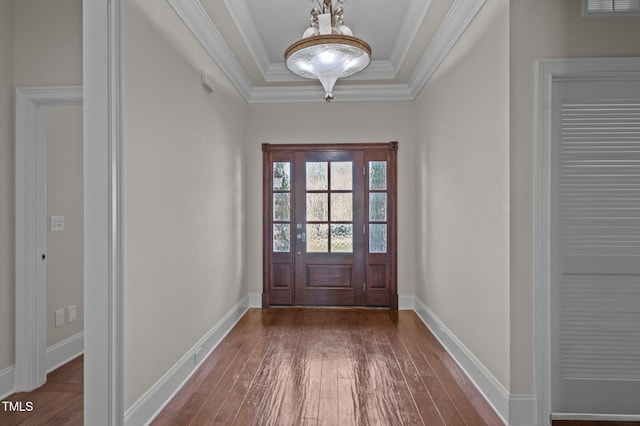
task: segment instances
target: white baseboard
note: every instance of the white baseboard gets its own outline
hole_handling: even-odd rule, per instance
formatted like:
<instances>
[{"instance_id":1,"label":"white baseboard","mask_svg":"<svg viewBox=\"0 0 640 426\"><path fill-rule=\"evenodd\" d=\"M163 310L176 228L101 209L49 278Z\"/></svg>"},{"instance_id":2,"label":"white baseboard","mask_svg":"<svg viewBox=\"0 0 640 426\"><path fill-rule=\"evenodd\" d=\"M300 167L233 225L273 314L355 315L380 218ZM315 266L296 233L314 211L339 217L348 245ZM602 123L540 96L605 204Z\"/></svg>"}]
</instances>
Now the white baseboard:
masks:
<instances>
[{"instance_id":1,"label":"white baseboard","mask_svg":"<svg viewBox=\"0 0 640 426\"><path fill-rule=\"evenodd\" d=\"M261 308L262 306L262 297L261 293L249 293L248 298L244 298L248 301L247 308Z\"/></svg>"},{"instance_id":2,"label":"white baseboard","mask_svg":"<svg viewBox=\"0 0 640 426\"><path fill-rule=\"evenodd\" d=\"M84 332L80 332L46 349L46 370L48 374L62 365L83 354L84 350Z\"/></svg>"},{"instance_id":3,"label":"white baseboard","mask_svg":"<svg viewBox=\"0 0 640 426\"><path fill-rule=\"evenodd\" d=\"M46 358L47 374L64 364L81 355L84 350L84 333L80 332L46 349ZM0 370L0 400L15 393L15 366L13 365Z\"/></svg>"},{"instance_id":4,"label":"white baseboard","mask_svg":"<svg viewBox=\"0 0 640 426\"><path fill-rule=\"evenodd\" d=\"M15 393L15 369L13 365L0 370L0 399L4 399L6 397Z\"/></svg>"},{"instance_id":5,"label":"white baseboard","mask_svg":"<svg viewBox=\"0 0 640 426\"><path fill-rule=\"evenodd\" d=\"M536 395L522 394L521 395L511 394L509 400L509 425L514 426L528 426L537 425L537 399Z\"/></svg>"},{"instance_id":6,"label":"white baseboard","mask_svg":"<svg viewBox=\"0 0 640 426\"><path fill-rule=\"evenodd\" d=\"M504 388L482 364L426 306L421 300L411 295L399 295L399 310L414 310L470 379L504 424L522 426L536 424L536 395L510 395ZM235 306L152 387L135 403L125 412L125 425L148 425L198 368L200 364L213 350L249 308L262 306L261 293L250 293ZM0 371L0 395L3 389L3 373L12 377L13 367ZM199 364L195 365L193 361L193 354L198 348L202 348L203 355ZM13 388L13 379L10 386Z\"/></svg>"},{"instance_id":7,"label":"white baseboard","mask_svg":"<svg viewBox=\"0 0 640 426\"><path fill-rule=\"evenodd\" d=\"M629 415L607 414L599 414L577 413L552 413L551 416L552 420L573 420L584 421L617 422L640 422L640 415Z\"/></svg>"},{"instance_id":8,"label":"white baseboard","mask_svg":"<svg viewBox=\"0 0 640 426\"><path fill-rule=\"evenodd\" d=\"M536 425L537 409L536 395L511 395L473 354L439 319L419 298L413 297L414 310L455 361L462 369L505 425L518 426L529 426Z\"/></svg>"},{"instance_id":9,"label":"white baseboard","mask_svg":"<svg viewBox=\"0 0 640 426\"><path fill-rule=\"evenodd\" d=\"M126 411L125 415L124 424L132 426L148 425L179 390L220 342L228 333L254 302L252 294L248 294L237 304L203 337L159 380ZM202 355L197 365L194 361L194 353L200 349Z\"/></svg>"},{"instance_id":10,"label":"white baseboard","mask_svg":"<svg viewBox=\"0 0 640 426\"><path fill-rule=\"evenodd\" d=\"M412 295L401 294L399 295L398 296L398 309L401 310L415 310L415 302L414 304L415 297Z\"/></svg>"}]
</instances>

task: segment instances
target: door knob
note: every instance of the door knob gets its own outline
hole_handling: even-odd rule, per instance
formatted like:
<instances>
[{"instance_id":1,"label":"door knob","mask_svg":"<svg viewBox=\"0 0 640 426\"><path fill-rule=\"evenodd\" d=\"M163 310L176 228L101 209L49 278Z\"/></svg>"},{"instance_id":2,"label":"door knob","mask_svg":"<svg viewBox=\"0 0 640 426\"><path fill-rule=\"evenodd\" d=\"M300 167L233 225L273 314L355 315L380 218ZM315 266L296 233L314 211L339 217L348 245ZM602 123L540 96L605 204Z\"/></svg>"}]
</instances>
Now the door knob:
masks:
<instances>
[{"instance_id":1,"label":"door knob","mask_svg":"<svg viewBox=\"0 0 640 426\"><path fill-rule=\"evenodd\" d=\"M297 234L297 239L301 240L302 242L306 242L306 234L307 233L303 232L299 234Z\"/></svg>"}]
</instances>

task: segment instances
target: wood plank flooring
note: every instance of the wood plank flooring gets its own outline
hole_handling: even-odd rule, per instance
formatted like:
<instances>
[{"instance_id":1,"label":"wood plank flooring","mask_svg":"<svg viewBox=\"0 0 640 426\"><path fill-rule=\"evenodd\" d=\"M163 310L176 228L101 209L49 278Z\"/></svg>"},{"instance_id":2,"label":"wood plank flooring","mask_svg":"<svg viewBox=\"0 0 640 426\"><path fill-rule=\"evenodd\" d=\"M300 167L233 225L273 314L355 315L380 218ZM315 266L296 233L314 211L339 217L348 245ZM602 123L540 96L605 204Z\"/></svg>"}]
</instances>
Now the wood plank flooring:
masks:
<instances>
[{"instance_id":1,"label":"wood plank flooring","mask_svg":"<svg viewBox=\"0 0 640 426\"><path fill-rule=\"evenodd\" d=\"M250 309L152 423L157 426L170 425L419 425L501 425L500 421L464 374L412 311L350 309L275 308L266 310ZM0 426L49 425L83 425L83 358L79 357L49 374L47 384L33 392L13 394L4 401L33 402L34 411L13 414L0 409ZM554 421L553 426L631 426L635 423Z\"/></svg>"},{"instance_id":2,"label":"wood plank flooring","mask_svg":"<svg viewBox=\"0 0 640 426\"><path fill-rule=\"evenodd\" d=\"M48 374L46 384L31 392L16 393L2 401L22 402L22 407L26 407L26 402L32 402L33 411L13 412L6 411L0 406L0 425L4 426L59 425L83 425L83 357L80 356Z\"/></svg>"},{"instance_id":3,"label":"wood plank flooring","mask_svg":"<svg viewBox=\"0 0 640 426\"><path fill-rule=\"evenodd\" d=\"M267 310L251 309L242 319L154 421L152 425L250 425L254 424L287 425L501 425L500 421L465 375L413 312L383 310L307 308L276 308Z\"/></svg>"}]
</instances>

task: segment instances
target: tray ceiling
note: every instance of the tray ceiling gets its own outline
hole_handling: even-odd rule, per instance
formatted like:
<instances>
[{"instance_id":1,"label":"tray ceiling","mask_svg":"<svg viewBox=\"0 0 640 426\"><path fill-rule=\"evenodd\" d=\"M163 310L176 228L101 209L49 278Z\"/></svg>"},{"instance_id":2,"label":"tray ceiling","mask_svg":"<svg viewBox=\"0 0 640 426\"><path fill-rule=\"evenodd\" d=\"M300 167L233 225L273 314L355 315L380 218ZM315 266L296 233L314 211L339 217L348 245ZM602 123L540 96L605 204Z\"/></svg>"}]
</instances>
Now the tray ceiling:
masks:
<instances>
[{"instance_id":1,"label":"tray ceiling","mask_svg":"<svg viewBox=\"0 0 640 426\"><path fill-rule=\"evenodd\" d=\"M291 102L324 102L322 87L318 81L299 77L286 70L283 54L286 48L301 37L309 22L309 11L318 3L307 0L281 0L274 2L259 0L169 0L172 7L246 100L250 103ZM372 46L372 62L365 70L351 77L339 80L334 91L337 101L373 101L414 99L482 6L486 0L395 0L389 3L378 0L346 0L344 6L346 23L356 35Z\"/></svg>"}]
</instances>

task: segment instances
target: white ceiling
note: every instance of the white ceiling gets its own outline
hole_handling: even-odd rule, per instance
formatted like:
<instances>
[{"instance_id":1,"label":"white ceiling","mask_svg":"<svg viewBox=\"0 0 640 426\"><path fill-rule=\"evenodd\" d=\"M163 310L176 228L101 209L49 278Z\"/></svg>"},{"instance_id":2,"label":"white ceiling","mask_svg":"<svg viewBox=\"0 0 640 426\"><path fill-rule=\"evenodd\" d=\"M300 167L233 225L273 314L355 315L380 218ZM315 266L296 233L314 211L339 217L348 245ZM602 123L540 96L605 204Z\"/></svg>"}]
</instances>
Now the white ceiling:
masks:
<instances>
[{"instance_id":1,"label":"white ceiling","mask_svg":"<svg viewBox=\"0 0 640 426\"><path fill-rule=\"evenodd\" d=\"M323 89L318 81L301 78L288 71L284 64L284 51L291 44L299 39L308 25L310 8L318 6L315 0L281 0L277 1L253 0L167 0L242 95L249 103L292 102L324 102ZM351 28L355 35L372 46L372 62L364 71L346 79L339 80L334 90L337 101L412 100L417 95L482 6L486 0L346 0L344 6L345 24Z\"/></svg>"}]
</instances>

